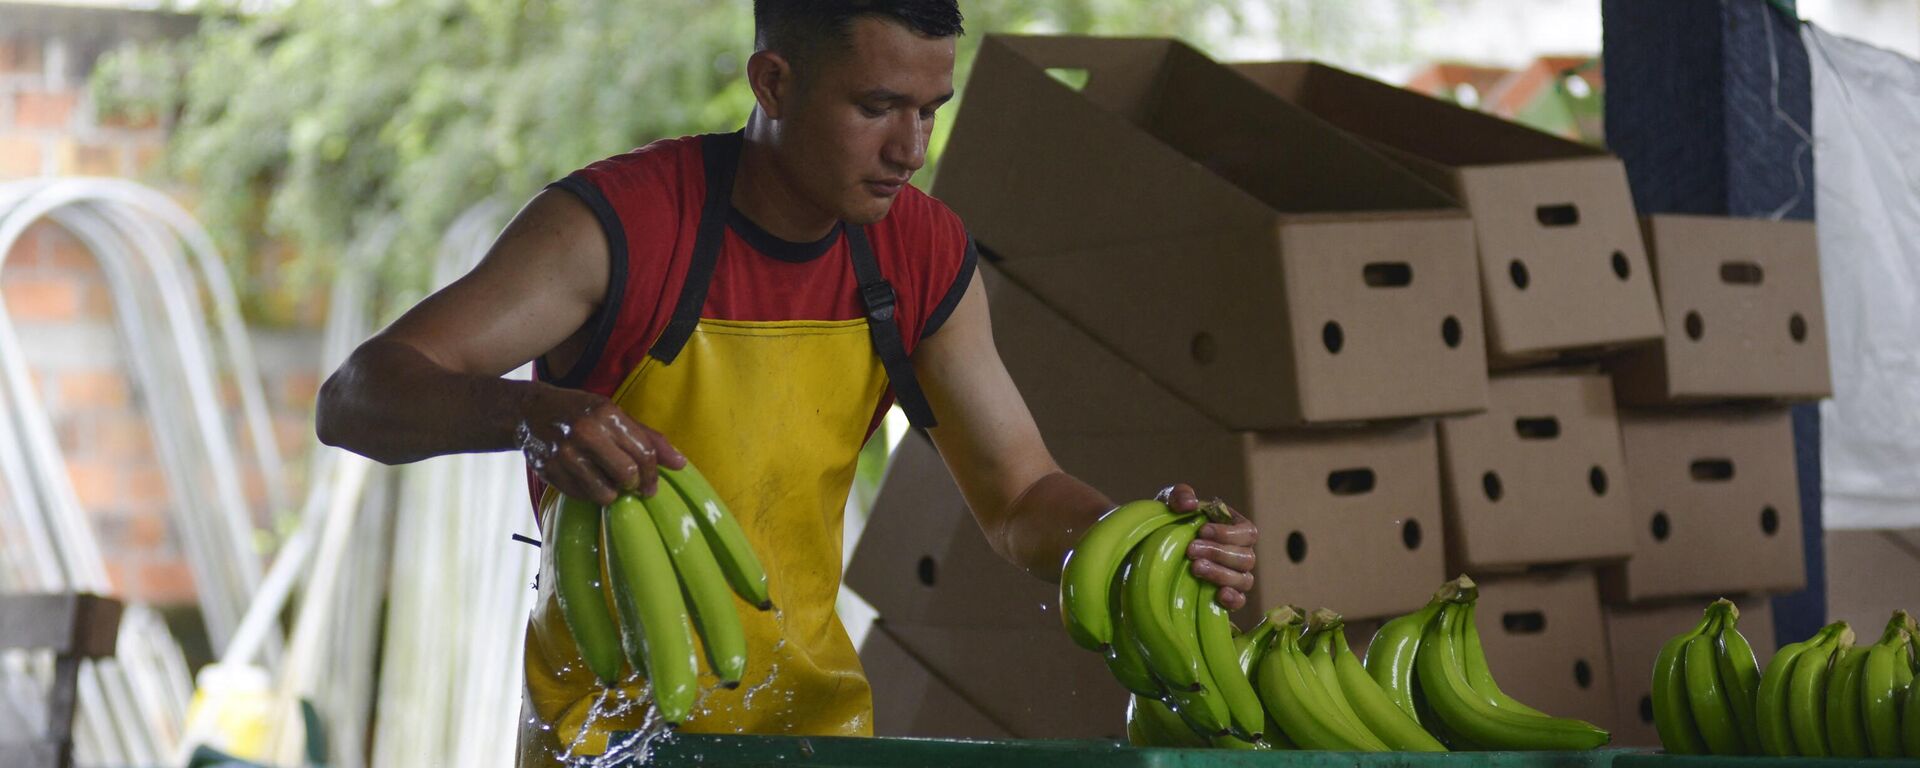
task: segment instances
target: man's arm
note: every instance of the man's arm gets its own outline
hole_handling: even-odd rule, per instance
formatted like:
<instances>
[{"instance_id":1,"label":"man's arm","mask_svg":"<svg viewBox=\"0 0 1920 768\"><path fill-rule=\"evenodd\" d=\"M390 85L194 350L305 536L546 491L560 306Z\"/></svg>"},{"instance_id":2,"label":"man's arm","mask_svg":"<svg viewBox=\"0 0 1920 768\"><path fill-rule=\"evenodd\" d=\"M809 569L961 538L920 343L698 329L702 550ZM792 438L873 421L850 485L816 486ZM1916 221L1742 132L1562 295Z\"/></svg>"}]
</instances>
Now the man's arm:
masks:
<instances>
[{"instance_id":1,"label":"man's arm","mask_svg":"<svg viewBox=\"0 0 1920 768\"><path fill-rule=\"evenodd\" d=\"M663 437L632 421L606 398L587 392L499 377L556 348L581 328L604 296L610 274L607 243L592 212L572 194L549 189L536 196L506 228L481 262L468 274L429 297L359 347L322 386L315 425L322 441L386 463L402 463L450 453L520 449L540 476L569 495L610 503L617 489L652 490L655 459L677 468L683 461Z\"/></svg>"},{"instance_id":2,"label":"man's arm","mask_svg":"<svg viewBox=\"0 0 1920 768\"><path fill-rule=\"evenodd\" d=\"M928 431L987 538L998 554L1039 578L1057 582L1064 555L1096 519L1114 506L1102 493L1062 471L1048 451L1023 399L1006 371L994 345L984 285L977 273L951 316L914 354L915 368L940 425ZM1235 511L1233 524L1207 523L1189 550L1193 573L1222 587L1220 601L1229 609L1238 609L1252 585L1253 546L1257 533L1252 524ZM1192 488L1180 483L1162 491L1161 497L1179 511L1195 509L1200 503Z\"/></svg>"}]
</instances>

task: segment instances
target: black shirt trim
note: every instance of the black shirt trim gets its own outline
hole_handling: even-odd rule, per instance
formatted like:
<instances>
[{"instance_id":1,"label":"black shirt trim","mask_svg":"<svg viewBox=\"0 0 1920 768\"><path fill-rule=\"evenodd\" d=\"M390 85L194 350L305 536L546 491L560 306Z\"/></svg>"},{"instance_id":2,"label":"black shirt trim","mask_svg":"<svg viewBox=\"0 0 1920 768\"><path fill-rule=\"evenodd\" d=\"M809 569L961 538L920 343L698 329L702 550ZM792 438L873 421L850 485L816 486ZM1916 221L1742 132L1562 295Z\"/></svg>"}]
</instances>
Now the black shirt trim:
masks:
<instances>
[{"instance_id":1,"label":"black shirt trim","mask_svg":"<svg viewBox=\"0 0 1920 768\"><path fill-rule=\"evenodd\" d=\"M560 387L579 388L599 362L618 319L627 281L628 245L623 227L616 213L601 191L589 181L577 175L570 175L547 186L562 189L576 196L595 214L607 243L609 256L609 279L604 297L600 305L584 324L594 326L594 331L582 355L562 377L554 378L544 355L535 360L536 372L540 380Z\"/></svg>"},{"instance_id":2,"label":"black shirt trim","mask_svg":"<svg viewBox=\"0 0 1920 768\"><path fill-rule=\"evenodd\" d=\"M978 253L973 239L969 236L961 265L955 279L942 299L929 316L920 335L921 340L930 337L941 327L958 305L971 283L977 265Z\"/></svg>"},{"instance_id":3,"label":"black shirt trim","mask_svg":"<svg viewBox=\"0 0 1920 768\"><path fill-rule=\"evenodd\" d=\"M767 231L730 204L727 213L729 227L754 249L762 254L780 261L791 263L805 263L825 255L839 240L844 230L844 223L836 221L832 229L823 237L813 242L794 242L783 239Z\"/></svg>"}]
</instances>

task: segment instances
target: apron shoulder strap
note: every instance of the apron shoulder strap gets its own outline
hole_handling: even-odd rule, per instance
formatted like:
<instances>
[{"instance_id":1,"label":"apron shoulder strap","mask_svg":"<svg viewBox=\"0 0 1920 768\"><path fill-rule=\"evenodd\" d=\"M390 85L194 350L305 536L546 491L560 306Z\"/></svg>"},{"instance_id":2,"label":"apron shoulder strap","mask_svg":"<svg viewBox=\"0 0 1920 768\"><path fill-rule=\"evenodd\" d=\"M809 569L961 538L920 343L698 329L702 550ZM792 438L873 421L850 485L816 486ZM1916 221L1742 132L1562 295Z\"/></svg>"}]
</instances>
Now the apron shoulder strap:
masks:
<instances>
[{"instance_id":1,"label":"apron shoulder strap","mask_svg":"<svg viewBox=\"0 0 1920 768\"><path fill-rule=\"evenodd\" d=\"M913 426L923 429L935 427L937 423L918 381L906 351L896 314L896 294L892 286L882 275L863 226L846 227L854 270L858 281L858 288L866 312L873 348L881 361L899 404Z\"/></svg>"},{"instance_id":2,"label":"apron shoulder strap","mask_svg":"<svg viewBox=\"0 0 1920 768\"><path fill-rule=\"evenodd\" d=\"M728 209L743 136L740 132L706 136L701 140L706 194L688 271L669 323L649 351L649 355L665 364L671 364L698 324L725 235Z\"/></svg>"}]
</instances>

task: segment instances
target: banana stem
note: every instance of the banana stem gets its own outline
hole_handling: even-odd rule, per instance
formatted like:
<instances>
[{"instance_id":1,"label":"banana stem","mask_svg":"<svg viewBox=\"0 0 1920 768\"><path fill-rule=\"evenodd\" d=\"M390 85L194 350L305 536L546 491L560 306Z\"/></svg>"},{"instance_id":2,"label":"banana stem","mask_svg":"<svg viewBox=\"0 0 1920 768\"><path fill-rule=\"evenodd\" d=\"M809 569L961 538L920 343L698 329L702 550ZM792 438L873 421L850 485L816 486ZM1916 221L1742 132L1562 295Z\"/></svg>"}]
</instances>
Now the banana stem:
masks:
<instances>
[{"instance_id":1,"label":"banana stem","mask_svg":"<svg viewBox=\"0 0 1920 768\"><path fill-rule=\"evenodd\" d=\"M1224 501L1217 497L1200 505L1198 511L1205 516L1211 522L1224 524L1233 522L1232 515Z\"/></svg>"}]
</instances>

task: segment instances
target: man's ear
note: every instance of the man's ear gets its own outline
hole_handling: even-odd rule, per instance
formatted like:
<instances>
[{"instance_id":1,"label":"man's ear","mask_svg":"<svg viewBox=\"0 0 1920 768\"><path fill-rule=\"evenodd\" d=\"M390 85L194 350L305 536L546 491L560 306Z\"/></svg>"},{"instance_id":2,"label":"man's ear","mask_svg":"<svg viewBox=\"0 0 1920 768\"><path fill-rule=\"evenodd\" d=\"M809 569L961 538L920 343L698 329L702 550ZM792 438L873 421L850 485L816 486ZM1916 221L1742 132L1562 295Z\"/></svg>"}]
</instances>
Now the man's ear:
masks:
<instances>
[{"instance_id":1,"label":"man's ear","mask_svg":"<svg viewBox=\"0 0 1920 768\"><path fill-rule=\"evenodd\" d=\"M750 87L754 94L760 110L770 119L781 119L784 109L795 97L796 84L793 68L790 61L783 55L772 50L763 49L752 54L748 60L747 73Z\"/></svg>"}]
</instances>

